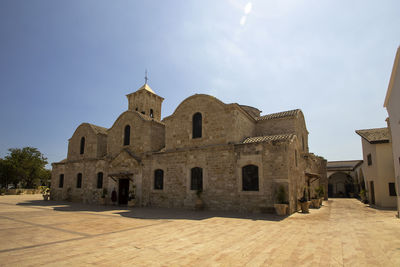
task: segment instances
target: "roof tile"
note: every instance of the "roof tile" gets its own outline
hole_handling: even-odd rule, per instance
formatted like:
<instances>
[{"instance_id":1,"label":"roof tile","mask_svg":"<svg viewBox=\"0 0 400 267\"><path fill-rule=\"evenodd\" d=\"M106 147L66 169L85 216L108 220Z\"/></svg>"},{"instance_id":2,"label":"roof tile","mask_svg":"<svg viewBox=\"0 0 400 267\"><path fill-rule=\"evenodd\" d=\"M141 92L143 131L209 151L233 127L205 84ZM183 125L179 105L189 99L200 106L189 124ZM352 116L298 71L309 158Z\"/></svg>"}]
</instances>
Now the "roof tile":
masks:
<instances>
[{"instance_id":1,"label":"roof tile","mask_svg":"<svg viewBox=\"0 0 400 267\"><path fill-rule=\"evenodd\" d=\"M265 136L249 137L245 139L242 143L244 144L251 143L265 142L276 141L284 141L292 139L294 135L292 134L283 134L279 135L273 135Z\"/></svg>"},{"instance_id":2,"label":"roof tile","mask_svg":"<svg viewBox=\"0 0 400 267\"><path fill-rule=\"evenodd\" d=\"M294 109L296 110L292 110L281 112L265 115L258 118L257 119L258 121L263 120L277 119L280 118L293 117L297 115L301 110L299 109Z\"/></svg>"},{"instance_id":3,"label":"roof tile","mask_svg":"<svg viewBox=\"0 0 400 267\"><path fill-rule=\"evenodd\" d=\"M370 143L385 143L389 142L389 131L387 127L383 128L378 128L370 129L356 130L356 133L360 135L361 137L365 139Z\"/></svg>"}]
</instances>

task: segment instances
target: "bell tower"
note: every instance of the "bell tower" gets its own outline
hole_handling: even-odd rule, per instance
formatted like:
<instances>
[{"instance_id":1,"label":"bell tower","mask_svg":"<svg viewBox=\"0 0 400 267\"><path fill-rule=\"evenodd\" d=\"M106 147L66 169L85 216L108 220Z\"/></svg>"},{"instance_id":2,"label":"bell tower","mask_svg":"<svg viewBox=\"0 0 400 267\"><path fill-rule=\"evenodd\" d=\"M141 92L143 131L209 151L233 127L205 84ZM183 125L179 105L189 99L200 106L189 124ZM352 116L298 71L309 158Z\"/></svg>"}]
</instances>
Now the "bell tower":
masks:
<instances>
[{"instance_id":1,"label":"bell tower","mask_svg":"<svg viewBox=\"0 0 400 267\"><path fill-rule=\"evenodd\" d=\"M162 103L164 99L156 94L150 87L147 83L148 78L147 77L147 72L146 70L145 84L137 90L137 91L127 95L129 105L128 106L128 110L135 111L139 112L157 121L161 121L161 109Z\"/></svg>"}]
</instances>

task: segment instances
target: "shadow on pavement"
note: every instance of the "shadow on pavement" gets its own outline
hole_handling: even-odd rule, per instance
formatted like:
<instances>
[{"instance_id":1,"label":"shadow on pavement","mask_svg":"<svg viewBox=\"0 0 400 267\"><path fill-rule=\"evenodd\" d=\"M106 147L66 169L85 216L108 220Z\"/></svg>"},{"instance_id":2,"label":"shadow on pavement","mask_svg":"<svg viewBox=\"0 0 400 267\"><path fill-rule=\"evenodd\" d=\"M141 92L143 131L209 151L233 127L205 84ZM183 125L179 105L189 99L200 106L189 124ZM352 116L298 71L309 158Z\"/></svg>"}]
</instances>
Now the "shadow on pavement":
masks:
<instances>
[{"instance_id":1,"label":"shadow on pavement","mask_svg":"<svg viewBox=\"0 0 400 267\"><path fill-rule=\"evenodd\" d=\"M198 211L180 208L166 208L144 207L137 207L115 206L110 205L104 206L70 202L64 201L57 201L31 200L18 203L16 204L22 206L42 207L47 209L52 207L54 211L69 212L97 212L116 211L111 214L118 214L123 217L130 218L156 220L165 219L174 220L178 219L187 220L202 220L217 217L243 219L273 221L281 221L289 216L278 216L274 214L248 213L244 213L229 211L212 211L208 210Z\"/></svg>"}]
</instances>

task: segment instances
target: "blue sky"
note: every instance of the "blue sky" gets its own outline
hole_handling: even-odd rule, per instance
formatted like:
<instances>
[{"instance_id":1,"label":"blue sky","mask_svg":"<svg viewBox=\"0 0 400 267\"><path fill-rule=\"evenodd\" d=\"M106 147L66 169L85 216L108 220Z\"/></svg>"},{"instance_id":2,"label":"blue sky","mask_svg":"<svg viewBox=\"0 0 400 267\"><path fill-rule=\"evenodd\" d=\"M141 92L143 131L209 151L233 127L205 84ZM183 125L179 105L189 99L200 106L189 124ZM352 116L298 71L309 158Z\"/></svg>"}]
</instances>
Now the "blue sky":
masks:
<instances>
[{"instance_id":1,"label":"blue sky","mask_svg":"<svg viewBox=\"0 0 400 267\"><path fill-rule=\"evenodd\" d=\"M298 108L303 110L309 132L309 150L330 160L361 159L361 139L353 130L386 126L385 119L387 115L383 105L396 50L400 43L400 1L343 0L322 1L318 0L300 1L263 0L257 1L116 1L0 0L0 157L6 156L8 148L30 146L36 147L52 162L66 158L68 141L79 123L88 122L110 128L117 116L128 108L125 95L138 89L144 82L144 69L148 69L150 87L164 99L162 117L170 115L181 101L195 93L212 94L227 104L233 102L258 107L265 114Z\"/></svg>"}]
</instances>

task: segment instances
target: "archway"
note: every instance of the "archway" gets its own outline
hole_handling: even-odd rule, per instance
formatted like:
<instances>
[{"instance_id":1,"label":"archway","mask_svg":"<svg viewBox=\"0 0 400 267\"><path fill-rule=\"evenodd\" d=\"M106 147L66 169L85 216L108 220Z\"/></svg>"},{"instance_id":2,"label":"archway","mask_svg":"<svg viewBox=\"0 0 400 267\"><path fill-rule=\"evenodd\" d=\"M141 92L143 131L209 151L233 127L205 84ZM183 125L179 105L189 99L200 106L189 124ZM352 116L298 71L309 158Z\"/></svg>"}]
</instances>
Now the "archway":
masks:
<instances>
[{"instance_id":1,"label":"archway","mask_svg":"<svg viewBox=\"0 0 400 267\"><path fill-rule=\"evenodd\" d=\"M350 175L343 172L335 172L329 177L328 182L328 197L350 197L354 195L355 191L354 181L352 177Z\"/></svg>"}]
</instances>

